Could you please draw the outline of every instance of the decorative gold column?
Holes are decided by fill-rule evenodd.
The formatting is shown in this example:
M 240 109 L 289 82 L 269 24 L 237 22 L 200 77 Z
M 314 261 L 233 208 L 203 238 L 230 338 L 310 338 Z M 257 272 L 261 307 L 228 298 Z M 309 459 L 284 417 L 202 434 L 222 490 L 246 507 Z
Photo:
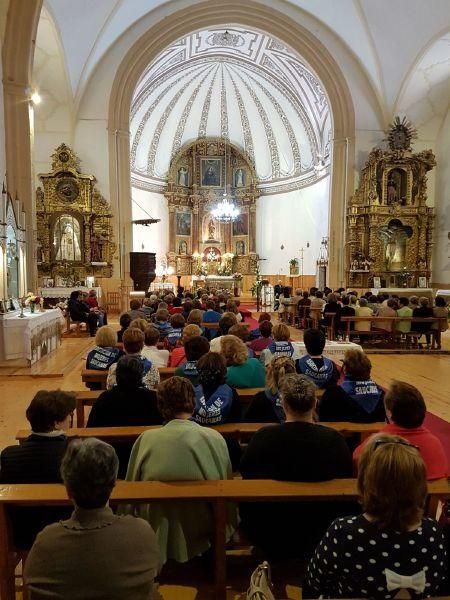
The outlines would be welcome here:
M 175 230 L 176 232 L 175 223 L 175 206 L 169 203 L 169 253 L 175 253 Z
M 197 185 L 193 185 L 194 193 L 192 197 L 193 204 L 192 217 L 193 221 L 192 222 L 192 249 L 191 254 L 196 253 L 194 252 L 199 252 L 199 196 L 197 196 L 196 191 Z
M 254 203 L 249 209 L 249 253 L 256 253 L 256 206 Z

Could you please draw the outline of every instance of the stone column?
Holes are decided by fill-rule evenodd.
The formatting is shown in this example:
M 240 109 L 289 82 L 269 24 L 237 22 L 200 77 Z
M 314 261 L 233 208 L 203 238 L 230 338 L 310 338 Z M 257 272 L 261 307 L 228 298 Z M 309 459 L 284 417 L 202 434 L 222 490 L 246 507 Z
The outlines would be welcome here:
M 193 202 L 192 217 L 192 253 L 199 252 L 199 197 L 195 194 L 192 198 Z

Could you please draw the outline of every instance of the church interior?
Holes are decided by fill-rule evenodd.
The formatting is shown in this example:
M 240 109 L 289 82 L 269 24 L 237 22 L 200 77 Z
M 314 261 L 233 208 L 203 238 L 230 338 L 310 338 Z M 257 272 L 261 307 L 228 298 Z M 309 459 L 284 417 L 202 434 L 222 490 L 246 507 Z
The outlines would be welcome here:
M 338 587 L 314 581 L 325 543 L 297 555 L 277 554 L 274 528 L 266 520 L 280 511 L 300 522 L 313 502 L 336 508 L 341 501 L 366 503 L 359 448 L 375 439 L 372 460 L 388 446 L 408 446 L 421 452 L 428 483 L 419 513 L 444 523 L 442 545 L 450 555 L 450 329 L 450 5 L 448 0 L 335 1 L 233 0 L 0 0 L 1 80 L 0 101 L 0 489 L 0 600 L 56 598 L 160 598 L 164 600 L 263 600 L 329 597 L 393 598 L 400 587 L 411 597 L 450 598 L 448 554 L 435 571 L 425 561 L 423 572 L 400 559 L 384 566 L 402 575 L 396 588 L 387 575 L 380 587 L 369 563 L 363 567 L 368 586 L 344 574 Z M 108 579 L 83 555 L 80 539 L 60 539 L 66 585 L 38 555 L 45 546 L 32 542 L 39 531 L 60 517 L 40 523 L 38 511 L 83 507 L 68 481 L 80 460 L 93 461 L 85 487 L 96 488 L 97 459 L 107 461 L 105 444 L 84 456 L 92 437 L 109 443 L 118 466 L 107 495 L 115 514 L 139 515 L 154 529 L 156 566 L 141 568 L 153 582 L 123 585 L 123 565 Z M 285 429 L 292 421 L 317 427 L 321 420 L 338 438 L 307 448 L 286 431 L 280 443 L 288 463 L 304 450 L 318 460 L 344 437 L 351 467 L 327 476 L 313 469 L 271 471 L 263 454 L 249 467 L 272 422 Z M 162 465 L 188 444 L 181 428 L 177 442 L 174 425 L 200 424 L 197 453 L 225 451 L 223 471 L 181 463 L 165 477 Z M 49 429 L 36 430 L 31 410 L 42 389 L 48 402 L 73 404 Z M 52 475 L 39 473 L 47 458 L 29 440 L 59 438 L 64 448 Z M 123 420 L 94 423 L 108 394 L 123 394 Z M 424 406 L 420 424 L 399 427 L 394 404 Z M 159 420 L 132 419 L 142 388 L 149 394 Z M 219 397 L 202 378 L 203 368 L 224 373 Z M 164 459 L 150 443 L 157 445 L 157 434 L 171 426 L 173 437 Z M 22 545 L 16 532 L 21 509 L 34 538 Z M 409 427 L 433 437 L 433 452 L 407 436 Z M 257 517 L 274 545 L 267 550 L 249 524 Z M 344 398 L 361 412 L 326 412 L 325 406 Z M 122 539 L 134 540 L 130 517 L 110 517 L 111 527 L 131 526 Z M 211 528 L 207 546 L 192 550 L 188 540 Z M 290 396 L 306 399 L 312 385 L 314 404 L 303 414 Z M 269 417 L 253 411 L 262 397 L 274 405 Z M 124 369 L 140 369 L 139 386 L 125 382 Z M 358 352 L 361 370 L 351 379 L 351 352 Z M 440 452 L 446 467 L 429 476 Z M 424 581 L 420 589 L 410 584 L 417 570 Z M 77 580 L 77 561 L 90 576 Z M 100 524 L 106 556 L 108 526 Z M 178 408 L 185 393 L 194 408 Z M 334 513 L 314 545 L 335 519 L 348 513 Z M 333 383 L 321 384 L 328 367 Z M 191 514 L 190 526 L 175 510 Z M 381 417 L 372 411 L 377 393 Z M 416 520 L 401 535 L 413 535 Z M 432 554 L 433 537 L 422 553 Z M 363 387 L 368 399 L 355 400 Z M 246 364 L 245 377 L 234 370 Z M 243 346 L 249 358 L 237 358 Z

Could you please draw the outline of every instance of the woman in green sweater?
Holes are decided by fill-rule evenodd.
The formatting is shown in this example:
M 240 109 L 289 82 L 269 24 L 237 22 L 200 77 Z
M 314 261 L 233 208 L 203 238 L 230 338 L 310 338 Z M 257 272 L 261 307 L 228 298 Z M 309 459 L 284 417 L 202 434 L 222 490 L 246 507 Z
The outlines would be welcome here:
M 221 353 L 225 358 L 227 366 L 227 378 L 226 383 L 231 386 L 238 388 L 242 388 L 265 387 L 265 371 L 263 365 L 255 358 L 249 358 L 247 348 L 243 341 L 235 336 L 231 335 L 221 336 Z

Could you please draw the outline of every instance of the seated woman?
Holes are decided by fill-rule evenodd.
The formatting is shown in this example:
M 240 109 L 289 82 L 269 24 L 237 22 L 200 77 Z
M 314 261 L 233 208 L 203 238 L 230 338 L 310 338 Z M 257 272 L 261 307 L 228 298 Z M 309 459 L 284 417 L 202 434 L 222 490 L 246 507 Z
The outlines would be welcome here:
M 101 370 L 108 370 L 110 366 L 118 360 L 123 353 L 120 349 L 116 347 L 117 339 L 117 334 L 110 326 L 103 326 L 97 330 L 95 338 L 96 347 L 88 353 L 86 360 L 86 369 Z M 87 386 L 92 390 L 101 389 L 101 383 L 88 383 Z
M 180 346 L 176 347 L 171 353 L 169 367 L 180 367 L 186 362 L 185 345 L 188 340 L 193 337 L 201 336 L 201 330 L 199 326 L 193 324 L 191 325 L 186 325 L 183 331 L 183 334 L 180 340 Z
M 221 337 L 227 335 L 230 328 L 237 324 L 236 314 L 232 313 L 224 313 L 220 320 L 218 329 L 217 336 L 210 341 L 211 352 L 221 352 Z
M 98 321 L 99 326 L 107 325 L 107 316 L 106 311 L 100 308 L 98 303 L 97 294 L 95 289 L 90 289 L 87 298 L 86 296 L 85 302 L 93 311 L 97 313 Z
M 20 445 L 7 446 L 0 454 L 0 482 L 4 484 L 27 483 L 61 483 L 60 466 L 68 445 L 68 440 L 65 431 L 71 427 L 74 409 L 76 405 L 75 394 L 59 390 L 53 391 L 40 390 L 35 395 L 26 411 L 26 417 L 30 424 L 32 434 Z M 23 508 L 19 507 L 14 509 L 13 517 L 14 527 L 14 540 L 16 545 L 21 548 L 29 548 L 38 532 L 46 525 L 60 518 L 67 518 L 69 514 L 66 509 L 56 508 Z
M 259 359 L 263 365 L 267 365 L 274 357 L 281 356 L 287 356 L 291 358 L 297 358 L 295 348 L 289 340 L 290 338 L 290 331 L 288 326 L 283 323 L 277 323 L 272 329 L 272 336 L 273 340 L 266 349 L 262 351 Z
M 192 417 L 193 420 L 203 425 L 216 425 L 228 422 L 240 422 L 241 410 L 239 398 L 235 390 L 226 383 L 227 375 L 227 369 L 226 362 L 223 356 L 217 353 L 209 352 L 201 357 L 197 364 L 198 378 L 198 382 L 195 388 L 195 406 Z
M 282 382 L 287 374 L 292 374 L 296 372 L 294 361 L 290 357 L 281 356 L 273 359 L 266 367 L 266 389 L 256 395 L 245 413 L 245 422 L 278 422 L 283 423 L 287 419 L 281 404 L 279 389 Z
M 198 376 L 198 381 L 195 387 L 195 407 L 193 412 L 192 419 L 202 425 L 218 425 L 224 423 L 238 423 L 241 419 L 241 403 L 235 389 L 230 387 L 226 382 L 227 372 L 226 362 L 223 356 L 217 353 L 209 352 L 200 358 L 197 364 Z M 233 471 L 238 469 L 241 456 L 241 448 L 237 439 L 227 437 L 226 441 L 232 465 Z
M 117 339 L 118 343 L 122 343 L 123 341 L 123 334 L 130 325 L 130 323 L 133 321 L 128 313 L 124 313 L 120 316 L 119 323 L 121 328 L 117 333 Z
M 57 600 L 70 600 L 76 598 L 86 598 L 136 600 L 147 600 L 153 597 L 153 581 L 159 569 L 159 555 L 155 535 L 148 523 L 140 519 L 115 516 L 108 504 L 109 498 L 116 482 L 118 461 L 113 448 L 99 439 L 73 440 L 63 460 L 61 471 L 67 493 L 74 505 L 74 511 L 69 519 L 48 526 L 38 537 L 27 558 L 24 574 L 24 579 L 30 593 L 31 600 L 43 600 L 48 597 Z
M 246 345 L 237 336 L 227 335 L 221 337 L 221 353 L 224 357 L 227 365 L 227 383 L 231 386 L 239 388 L 265 387 L 265 373 L 264 368 L 260 362 L 255 358 L 249 358 Z
M 260 327 L 263 322 L 271 322 L 271 315 L 268 313 L 261 313 L 258 319 L 258 328 L 254 329 L 249 332 L 250 336 L 250 341 L 253 341 L 257 339 L 261 336 Z
M 216 431 L 207 427 L 203 427 L 190 419 L 195 405 L 194 389 L 188 380 L 174 376 L 160 384 L 157 391 L 158 407 L 161 414 L 166 423 L 162 428 L 144 432 L 136 441 L 133 448 L 126 477 L 129 481 L 142 481 L 219 480 L 232 478 L 231 464 L 224 438 Z M 150 522 L 157 536 L 162 565 L 169 559 L 184 562 L 207 551 L 211 546 L 215 531 L 214 516 L 211 506 L 207 503 L 195 502 L 173 502 L 140 504 L 131 509 L 133 513 L 144 518 Z M 227 531 L 227 538 L 231 535 L 236 525 L 236 513 L 230 510 Z
M 138 318 L 132 320 L 129 326 L 131 328 L 136 328 L 140 330 L 141 330 L 144 334 L 147 327 L 148 327 L 148 323 L 146 319 Z
M 142 331 L 136 328 L 128 328 L 123 335 L 123 341 L 125 354 L 138 357 L 143 362 L 143 376 L 142 381 L 144 386 L 150 389 L 156 388 L 160 380 L 159 370 L 147 359 L 141 355 L 144 345 L 144 335 Z M 116 383 L 116 371 L 117 363 L 113 363 L 109 369 L 107 379 L 107 384 L 106 386 L 108 390 L 112 389 Z
M 163 341 L 170 331 L 171 327 L 169 320 L 170 315 L 166 308 L 158 308 L 155 314 L 154 326 L 157 328 L 160 334 L 160 341 Z M 161 302 L 159 306 L 161 306 Z
M 91 337 L 94 337 L 97 329 L 98 317 L 97 313 L 93 310 L 89 310 L 89 307 L 81 301 L 81 293 L 75 289 L 71 294 L 68 303 L 68 308 L 70 319 L 74 322 L 82 322 L 87 323 Z
M 187 378 L 195 387 L 199 380 L 199 374 L 197 368 L 198 361 L 206 354 L 210 351 L 210 345 L 207 339 L 202 336 L 194 336 L 187 340 L 184 346 L 186 361 L 181 367 L 177 367 L 174 374 L 178 376 Z
M 332 597 L 383 599 L 397 597 L 399 590 L 408 590 L 414 598 L 445 596 L 447 577 L 445 563 L 444 539 L 435 520 L 423 516 L 427 496 L 426 469 L 417 447 L 398 436 L 384 435 L 373 440 L 365 447 L 359 459 L 358 488 L 364 512 L 361 516 L 338 518 L 330 527 L 317 548 L 309 564 L 306 580 L 303 589 L 303 598 Z
M 116 375 L 116 385 L 111 389 L 103 392 L 94 404 L 88 418 L 87 427 L 110 427 L 152 425 L 162 424 L 162 418 L 157 408 L 156 392 L 143 386 L 143 361 L 135 356 L 128 355 L 123 357 L 117 362 Z M 119 478 L 124 479 L 133 443 L 118 443 L 113 445 L 119 458 Z
M 148 324 L 144 332 L 144 347 L 141 354 L 142 356 L 150 361 L 157 367 L 167 367 L 169 361 L 170 355 L 169 351 L 166 349 L 158 349 L 157 345 L 159 341 L 159 332 L 152 324 Z
M 427 479 L 429 480 L 447 477 L 448 473 L 448 461 L 441 441 L 426 428 L 423 424 L 426 414 L 426 406 L 422 395 L 418 389 L 405 382 L 394 381 L 385 396 L 384 402 L 388 424 L 383 427 L 380 432 L 369 438 L 356 448 L 352 456 L 355 465 L 364 447 L 369 440 L 382 434 L 398 435 L 404 438 L 419 449 L 427 470 Z
M 329 293 L 327 297 L 327 302 L 323 309 L 323 318 L 320 322 L 322 326 L 326 327 L 330 327 L 332 322 L 332 317 L 326 315 L 328 314 L 334 314 L 334 335 L 336 336 L 338 332 L 340 320 L 341 306 L 338 301 L 339 299 L 339 295 L 333 293 Z
M 435 300 L 435 306 L 432 310 L 433 312 L 433 316 L 440 318 L 440 322 L 432 324 L 431 329 L 436 332 L 436 337 L 437 349 L 441 349 L 441 334 L 448 330 L 449 309 L 446 302 L 444 297 L 438 295 Z
M 241 461 L 240 471 L 244 479 L 272 479 L 284 481 L 322 481 L 351 476 L 351 456 L 344 437 L 333 429 L 314 423 L 313 418 L 316 401 L 314 384 L 304 375 L 288 374 L 283 379 L 280 390 L 281 406 L 286 416 L 285 423 L 263 427 L 251 439 Z M 332 520 L 341 514 L 346 514 L 338 503 L 303 502 L 299 503 L 288 502 L 281 507 L 276 503 L 243 504 L 240 509 L 244 529 L 252 542 L 261 547 L 268 556 L 308 556 Z
M 327 388 L 319 403 L 317 411 L 320 421 L 347 421 L 361 423 L 367 423 L 385 421 L 386 417 L 383 401 L 384 395 L 383 389 L 370 379 L 371 369 L 371 362 L 365 353 L 356 349 L 351 349 L 346 351 L 343 363 L 344 381 L 339 385 L 332 385 Z
M 174 349 L 179 343 L 181 339 L 185 325 L 185 321 L 184 317 L 180 314 L 175 314 L 170 317 L 170 329 L 164 339 L 164 347 L 170 351 Z
M 187 324 L 194 324 L 201 328 L 201 335 L 205 335 L 205 330 L 203 326 L 202 328 L 203 311 L 199 309 L 194 308 L 190 312 L 189 316 L 187 320 Z
M 421 297 L 419 300 L 419 307 L 413 309 L 413 317 L 422 318 L 428 318 L 433 317 L 433 310 L 430 306 L 429 298 L 425 297 Z M 418 337 L 419 342 L 423 334 L 425 335 L 427 347 L 428 349 L 430 346 L 431 336 L 430 332 L 432 325 L 431 323 L 416 322 L 412 321 L 412 329 L 420 334 Z M 422 347 L 420 343 L 418 347 Z
M 260 335 L 255 339 L 248 344 L 249 347 L 254 353 L 261 352 L 267 348 L 271 343 L 273 341 L 272 336 L 272 323 L 269 321 L 263 321 L 259 326 L 258 330 Z
M 339 373 L 336 364 L 329 358 L 323 356 L 323 352 L 326 342 L 324 332 L 318 329 L 307 329 L 304 333 L 304 340 L 305 348 L 307 353 L 296 361 L 296 368 L 298 373 L 303 374 L 310 378 L 318 388 L 323 389 L 337 383 L 339 377 Z
M 300 299 L 297 305 L 297 308 L 299 320 L 299 328 L 306 328 L 307 322 L 309 318 L 310 311 L 311 299 L 308 292 L 304 291 L 302 295 L 302 299 Z
M 247 345 L 249 338 L 249 333 L 248 328 L 244 325 L 240 324 L 236 324 L 231 327 L 228 332 L 229 335 L 233 335 L 237 337 L 242 340 L 247 347 L 248 356 L 252 358 L 256 357 L 255 356 L 255 352 Z

